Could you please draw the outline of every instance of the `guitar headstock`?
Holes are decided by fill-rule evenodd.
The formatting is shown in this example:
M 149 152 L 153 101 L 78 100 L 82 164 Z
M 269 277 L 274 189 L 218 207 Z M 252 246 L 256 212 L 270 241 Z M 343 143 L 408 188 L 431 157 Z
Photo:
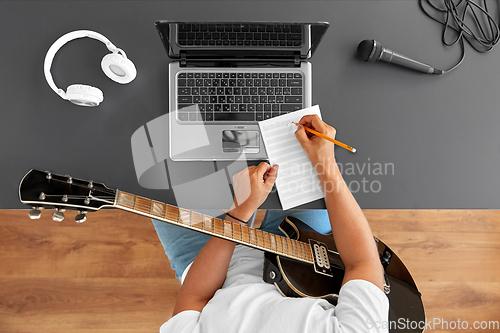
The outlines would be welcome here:
M 19 189 L 19 195 L 22 203 L 33 207 L 29 214 L 30 218 L 35 219 L 40 218 L 41 214 L 40 208 L 53 208 L 55 211 L 52 216 L 54 220 L 59 222 L 64 219 L 63 209 L 77 210 L 80 212 L 75 218 L 77 223 L 85 222 L 87 211 L 96 211 L 106 206 L 113 206 L 115 199 L 116 191 L 108 188 L 104 184 L 72 178 L 70 175 L 62 176 L 54 174 L 47 171 L 42 171 L 33 169 L 26 174 L 22 180 Z

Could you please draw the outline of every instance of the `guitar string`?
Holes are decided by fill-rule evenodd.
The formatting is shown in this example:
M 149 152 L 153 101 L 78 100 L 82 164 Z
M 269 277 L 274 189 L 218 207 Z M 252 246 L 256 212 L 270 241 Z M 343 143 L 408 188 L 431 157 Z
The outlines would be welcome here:
M 129 207 L 132 208 L 132 202 L 134 202 L 133 209 L 155 217 L 163 218 L 164 214 L 166 219 L 172 220 L 176 223 L 187 226 L 199 229 L 203 229 L 203 216 L 207 217 L 211 220 L 215 220 L 211 216 L 166 204 L 146 198 L 135 196 L 133 194 L 125 193 L 128 195 Z M 278 243 L 281 248 L 281 253 L 298 257 L 305 260 L 310 261 L 312 257 L 311 251 L 309 244 L 277 235 L 272 237 L 270 233 L 255 229 L 249 228 L 242 237 L 242 241 L 257 247 L 279 252 Z M 233 223 L 220 219 L 215 219 L 216 222 L 210 221 L 212 232 L 222 236 L 226 236 L 228 228 L 230 231 L 230 238 L 234 240 L 235 229 Z M 153 211 L 153 207 L 155 203 L 161 207 L 161 213 L 155 215 Z M 193 215 L 198 217 L 198 222 L 193 219 Z M 171 214 L 168 218 L 166 214 Z M 169 213 L 169 210 L 174 212 Z M 118 201 L 120 202 L 120 195 Z M 133 201 L 131 197 L 135 198 Z
M 289 239 L 291 247 L 290 250 L 285 237 L 256 229 L 246 227 L 248 229 L 241 228 L 245 231 L 242 234 L 241 240 L 246 243 L 262 248 L 283 254 L 298 257 L 304 260 L 310 261 L 311 255 L 307 251 L 307 244 L 296 240 Z M 215 232 L 221 235 L 224 231 L 224 227 L 219 224 L 215 224 Z M 270 241 L 274 238 L 274 242 Z M 234 223 L 233 225 L 233 232 L 234 230 Z
M 92 196 L 92 198 L 98 201 L 102 201 L 111 204 L 113 204 L 113 201 L 111 201 L 107 198 L 109 197 Z M 69 195 L 67 196 L 68 200 L 75 199 L 75 200 L 79 200 L 87 198 L 87 196 L 75 195 Z M 55 195 L 47 194 L 44 196 L 49 197 L 61 197 L 61 195 Z
M 245 244 L 277 253 L 294 258 L 304 260 L 308 262 L 313 262 L 312 255 L 312 251 L 307 243 L 298 240 L 290 239 L 263 231 L 243 226 L 239 229 L 231 222 L 216 218 L 211 216 L 158 202 L 154 201 L 162 206 L 158 214 L 153 214 L 151 207 L 153 200 L 141 197 L 139 201 L 135 203 L 135 210 L 145 213 L 151 216 L 176 223 L 186 227 L 209 231 L 213 234 L 221 236 L 227 236 L 235 241 L 240 241 Z M 240 233 L 241 238 L 234 235 Z M 195 219 L 192 218 L 193 215 L 198 217 Z M 205 224 L 209 224 L 207 229 Z M 227 230 L 230 231 L 228 236 Z
M 282 253 L 286 252 L 306 260 L 308 260 L 308 253 L 303 251 L 304 246 L 307 250 L 307 243 L 302 242 L 284 237 L 279 235 L 275 235 L 275 241 L 277 236 L 281 243 Z M 272 250 L 277 252 L 277 244 L 271 245 L 271 234 L 267 232 L 255 229 L 248 228 L 248 243 L 260 247 Z M 173 218 L 180 224 L 189 226 L 196 228 L 196 222 L 193 226 L 192 215 L 191 211 L 179 207 L 175 208 L 174 206 L 168 205 L 174 209 Z M 155 216 L 154 214 L 150 213 L 152 210 L 153 200 L 141 197 L 136 197 L 135 206 L 135 210 L 141 211 L 150 215 Z M 213 232 L 219 235 L 225 235 L 226 228 L 231 228 L 234 235 L 234 225 L 230 222 L 220 219 L 216 219 L 215 222 L 211 222 Z M 200 217 L 202 220 L 202 216 L 206 216 L 213 220 L 214 217 L 195 212 L 193 213 L 201 214 Z M 163 203 L 158 203 L 161 205 L 166 205 Z M 287 239 L 291 243 L 287 244 Z M 164 211 L 162 207 L 162 216 Z M 173 219 L 171 215 L 169 219 Z
M 74 183 L 69 184 L 67 180 L 62 180 L 54 178 L 54 176 L 49 180 L 51 180 L 63 183 L 67 183 L 69 185 L 87 189 L 93 191 L 99 191 L 104 193 L 108 193 L 114 196 L 116 194 L 116 190 L 114 190 L 107 188 L 102 185 L 103 187 L 102 189 L 97 189 L 94 187 L 91 188 L 87 186 L 89 185 L 84 186 L 84 185 Z M 94 184 L 93 184 L 94 186 L 96 185 Z
M 194 212 L 198 214 L 201 220 L 198 224 L 204 223 L 203 217 L 211 219 L 211 223 L 213 232 L 220 235 L 225 235 L 227 230 L 231 230 L 231 238 L 234 238 L 234 223 L 219 219 L 200 213 Z M 242 238 L 248 238 L 250 244 L 260 247 L 272 249 L 270 245 L 266 247 L 266 238 L 270 239 L 269 233 L 248 228 L 248 230 L 242 231 Z M 136 196 L 135 210 L 143 212 L 153 216 L 155 215 L 151 213 L 152 209 L 153 200 Z M 182 208 L 177 208 L 176 213 L 166 218 L 172 220 L 177 219 L 181 224 L 189 224 L 182 222 L 186 219 L 191 227 L 193 224 L 190 211 L 185 210 Z M 91 195 L 91 198 L 111 204 L 114 204 L 109 198 L 115 199 L 112 197 Z M 79 200 L 89 197 L 84 195 L 67 195 L 68 200 Z M 70 185 L 82 188 L 87 188 L 89 187 L 74 183 Z M 61 197 L 61 195 L 46 194 L 46 197 Z M 63 183 L 67 183 L 67 181 L 52 178 L 52 180 Z M 157 202 L 164 207 L 165 204 Z M 185 218 L 187 214 L 190 218 Z M 114 194 L 113 190 L 109 192 Z
M 68 195 L 67 198 L 70 199 L 81 199 L 88 198 L 88 196 L 84 195 Z M 97 198 L 101 200 L 110 200 L 105 198 L 111 198 L 111 196 L 92 196 L 92 198 Z M 55 194 L 45 194 L 44 192 L 46 198 L 47 197 L 62 197 L 65 195 Z
M 292 254 L 302 258 L 302 259 L 309 260 L 310 254 L 307 253 L 307 243 L 291 239 L 286 238 L 282 236 L 251 228 L 246 229 L 247 235 L 243 235 L 241 239 L 247 238 L 249 243 L 256 246 L 283 253 L 288 251 L 289 246 L 285 240 L 289 240 L 290 242 Z M 226 227 L 229 227 L 230 223 L 232 224 L 234 233 L 234 225 L 233 223 L 218 219 L 227 225 L 222 225 L 221 222 L 214 223 L 214 231 L 219 234 L 223 234 Z M 179 222 L 186 225 L 190 225 L 196 228 L 196 224 L 188 218 L 188 223 Z M 143 208 L 149 209 L 148 204 L 144 202 Z M 180 215 L 184 214 L 191 215 L 188 211 L 181 212 Z M 175 214 L 175 218 L 181 220 L 176 216 L 179 214 Z M 208 217 L 210 216 L 199 213 L 197 213 Z M 278 244 L 280 245 L 281 251 L 279 251 Z M 303 251 L 305 247 L 306 251 Z M 197 223 L 201 224 L 202 222 Z
M 255 246 L 277 251 L 278 249 L 277 245 L 273 246 L 277 249 L 273 248 L 271 243 L 271 234 L 267 232 L 251 228 L 247 230 L 249 243 Z M 106 188 L 100 189 L 92 188 L 79 184 L 73 183 L 69 185 L 81 188 L 89 189 L 91 198 L 111 204 L 113 204 L 117 191 Z M 302 242 L 276 235 L 281 242 L 282 253 L 291 251 L 291 255 L 295 255 L 304 259 L 303 252 L 300 245 Z M 224 220 L 211 217 L 213 220 L 213 232 L 222 235 L 226 235 L 226 228 L 230 228 L 232 236 L 234 235 L 234 225 L 232 222 L 228 223 Z M 155 216 L 151 213 L 153 200 L 141 197 L 135 196 L 135 210 L 137 210 Z M 185 214 L 191 215 L 188 211 L 184 211 L 180 207 L 176 217 L 178 220 L 186 218 L 180 215 Z M 89 196 L 77 195 L 70 195 L 67 199 L 79 199 L 86 198 Z M 92 195 L 92 191 L 95 191 L 112 194 L 112 196 Z M 67 180 L 63 180 L 52 178 L 51 180 L 63 183 L 67 183 Z M 193 226 L 193 221 L 190 218 L 189 225 Z M 45 196 L 53 197 L 58 195 L 47 195 Z M 288 242 L 290 241 L 291 249 L 288 248 L 289 246 Z M 242 238 L 247 235 L 242 234 Z M 209 216 L 203 214 L 201 216 Z M 162 205 L 166 204 L 160 203 Z
M 177 220 L 176 223 L 200 229 L 204 222 L 203 217 L 208 217 L 212 226 L 212 232 L 221 235 L 225 235 L 227 229 L 231 230 L 231 238 L 235 240 L 234 233 L 235 224 L 231 222 L 200 213 L 179 208 L 167 204 L 156 202 L 157 204 L 169 206 L 161 208 L 161 216 L 150 213 L 153 200 L 141 197 L 139 202 L 135 204 L 136 210 L 146 213 L 152 216 L 162 218 L 166 209 L 165 219 L 170 220 Z M 268 232 L 251 228 L 246 231 L 247 235 L 242 235 L 242 242 L 247 237 L 249 243 L 256 246 L 285 254 L 286 252 L 293 256 L 299 257 L 305 260 L 310 260 L 310 252 L 308 253 L 308 244 L 303 242 L 277 235 L 272 234 Z M 192 217 L 192 213 L 198 214 L 198 221 L 193 221 Z M 174 210 L 174 212 L 167 213 L 169 207 Z M 282 251 L 279 251 L 278 240 L 280 243 Z M 286 242 L 290 240 L 290 245 Z M 274 243 L 272 240 L 274 237 Z

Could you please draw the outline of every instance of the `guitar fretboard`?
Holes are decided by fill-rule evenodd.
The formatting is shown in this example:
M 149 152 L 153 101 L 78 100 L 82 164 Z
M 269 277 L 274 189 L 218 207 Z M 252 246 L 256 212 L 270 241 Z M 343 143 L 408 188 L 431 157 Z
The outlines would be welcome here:
M 181 208 L 117 190 L 117 194 L 115 207 L 121 209 L 193 230 L 228 240 L 251 247 L 270 252 L 312 264 L 313 260 L 311 249 L 309 244 L 270 233 L 264 231 L 206 215 L 201 213 Z

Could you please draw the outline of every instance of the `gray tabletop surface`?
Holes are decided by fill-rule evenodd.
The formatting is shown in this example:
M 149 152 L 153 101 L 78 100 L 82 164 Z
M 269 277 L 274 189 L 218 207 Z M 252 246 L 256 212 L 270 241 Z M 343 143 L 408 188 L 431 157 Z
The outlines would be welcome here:
M 0 113 L 0 209 L 22 208 L 18 195 L 18 185 L 24 174 L 34 168 L 101 182 L 108 186 L 169 203 L 214 208 L 214 197 L 230 195 L 227 183 L 218 187 L 206 179 L 217 171 L 226 180 L 242 165 L 225 162 L 176 162 L 159 160 L 157 170 L 146 176 L 136 168 L 145 161 L 134 161 L 132 138 L 145 125 L 168 113 L 168 59 L 154 25 L 155 20 L 242 21 L 327 21 L 330 27 L 311 61 L 313 70 L 313 104 L 320 105 L 324 120 L 337 128 L 337 139 L 357 148 L 356 155 L 338 148 L 335 155 L 346 180 L 362 208 L 389 209 L 453 209 L 500 208 L 500 83 L 500 49 L 480 55 L 468 46 L 464 63 L 457 69 L 443 76 L 426 75 L 382 63 L 366 63 L 356 58 L 356 47 L 363 39 L 375 39 L 387 48 L 442 69 L 450 68 L 460 57 L 460 46 L 446 47 L 441 42 L 441 27 L 422 13 L 417 1 L 350 1 L 0 1 L 0 94 L 2 103 Z M 137 78 L 127 86 L 112 82 L 100 70 L 100 60 L 107 52 L 103 44 L 91 39 L 80 39 L 67 44 L 57 53 L 52 70 L 57 85 L 64 89 L 74 83 L 90 84 L 104 91 L 104 102 L 96 108 L 83 108 L 62 100 L 48 87 L 43 74 L 43 60 L 50 45 L 63 33 L 80 29 L 94 30 L 101 33 L 126 52 L 138 68 Z M 277 195 L 274 191 L 265 203 L 263 208 L 281 208 Z M 304 208 L 324 208 L 323 201 L 315 201 Z

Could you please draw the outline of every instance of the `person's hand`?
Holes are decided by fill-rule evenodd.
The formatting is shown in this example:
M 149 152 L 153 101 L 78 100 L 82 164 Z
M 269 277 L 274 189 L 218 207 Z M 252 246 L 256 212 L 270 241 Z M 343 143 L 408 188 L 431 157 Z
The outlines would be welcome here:
M 234 175 L 233 178 L 233 186 L 235 198 L 234 206 L 238 208 L 238 211 L 244 215 L 249 214 L 251 215 L 264 202 L 271 191 L 275 182 L 277 175 L 278 165 L 271 166 L 263 161 L 257 166 L 251 166 Z
M 335 138 L 336 130 L 332 127 L 324 122 L 316 115 L 307 115 L 302 117 L 299 122 L 299 126 L 295 133 L 297 139 L 306 153 L 308 157 L 315 166 L 316 168 L 321 167 L 325 167 L 331 163 L 335 163 L 334 152 L 334 144 L 331 142 L 311 133 L 307 132 L 303 127 L 308 127 L 317 131 L 334 139 Z

